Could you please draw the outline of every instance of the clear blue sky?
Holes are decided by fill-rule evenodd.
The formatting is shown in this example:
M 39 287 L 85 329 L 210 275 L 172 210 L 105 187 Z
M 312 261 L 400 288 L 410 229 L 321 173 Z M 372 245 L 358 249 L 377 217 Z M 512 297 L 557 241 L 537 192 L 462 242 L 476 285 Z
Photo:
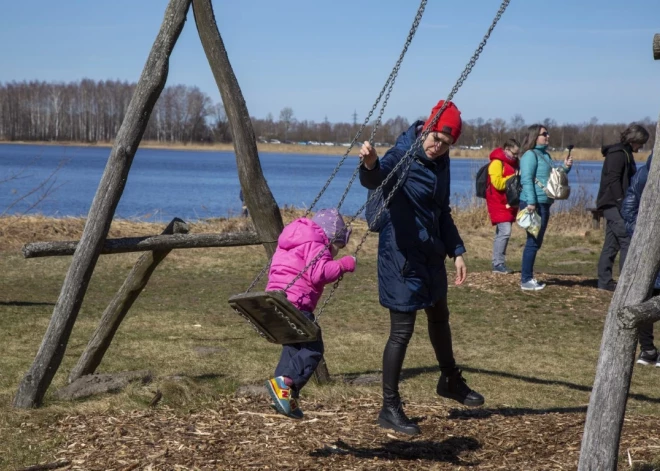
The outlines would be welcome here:
M 550 117 L 560 122 L 582 122 L 596 116 L 600 122 L 628 122 L 649 116 L 655 119 L 660 111 L 660 61 L 653 61 L 651 44 L 654 33 L 660 33 L 660 0 L 513 0 L 473 72 L 455 99 L 465 119 L 502 117 L 508 121 L 516 113 L 522 114 L 528 123 Z M 264 118 L 270 111 L 277 120 L 281 108 L 291 106 L 297 119 L 350 121 L 354 109 L 363 120 L 398 57 L 418 5 L 418 0 L 334 0 L 330 1 L 290 0 L 215 0 L 214 5 L 217 21 L 252 116 Z M 167 4 L 165 0 L 58 1 L 48 0 L 2 1 L 0 21 L 0 82 L 29 80 L 74 81 L 84 78 L 137 81 L 158 30 Z M 402 115 L 411 120 L 428 113 L 436 101 L 448 93 L 487 28 L 500 3 L 496 0 L 429 1 L 422 24 L 406 57 L 385 117 Z M 198 86 L 215 101 L 221 100 L 199 41 L 191 12 L 172 56 L 168 85 L 181 84 Z

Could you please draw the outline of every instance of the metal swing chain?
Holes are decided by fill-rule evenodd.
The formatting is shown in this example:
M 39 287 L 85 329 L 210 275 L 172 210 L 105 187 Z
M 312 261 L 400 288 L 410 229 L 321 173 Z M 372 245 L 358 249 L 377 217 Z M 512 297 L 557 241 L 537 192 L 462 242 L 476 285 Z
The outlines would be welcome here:
M 470 74 L 488 41 L 493 31 L 509 4 L 511 0 L 503 0 L 496 15 L 487 32 L 446 99 L 445 102 L 438 111 L 431 122 L 417 139 L 413 145 L 392 170 L 388 176 L 359 209 L 353 217 L 348 221 L 347 228 L 353 223 L 371 201 L 376 197 L 378 190 L 382 192 L 384 187 L 392 175 L 407 161 L 406 166 L 401 173 L 401 177 L 394 186 L 374 217 L 374 220 L 378 220 L 389 203 L 392 197 L 403 181 L 414 159 L 411 158 L 420 147 L 444 111 L 448 104 L 453 98 Z M 317 322 L 338 287 L 342 277 L 340 277 L 333 285 L 316 317 Z M 371 232 L 369 226 L 353 254 L 356 257 Z
M 269 259 L 265 266 L 262 269 L 243 294 L 250 292 L 256 285 L 268 270 L 270 267 L 271 263 L 271 259 Z
M 413 145 L 382 182 L 378 189 L 380 189 L 385 185 L 396 175 L 396 171 L 407 161 L 409 160 L 407 167 L 403 171 L 407 171 L 412 162 L 412 159 L 408 159 L 409 155 L 420 147 L 423 141 L 422 136 L 428 135 L 428 130 L 417 139 Z M 301 278 L 306 271 L 317 262 L 336 240 L 339 235 L 335 235 L 324 247 L 283 290 L 286 292 L 297 280 Z M 380 216 L 394 194 L 405 178 L 401 178 L 397 182 L 388 196 L 385 202 L 379 209 L 376 219 Z M 361 206 L 356 214 L 349 219 L 345 226 L 348 229 L 367 205 L 375 197 L 375 193 Z M 445 103 L 441 108 L 438 113 L 442 112 L 446 106 Z M 343 278 L 341 275 L 333 287 Z M 363 241 L 359 244 L 358 248 L 362 247 Z M 357 249 L 354 255 L 357 256 Z M 325 302 L 322 309 L 326 306 Z M 367 240 L 365 235 L 364 240 Z
M 376 131 L 381 123 L 382 117 L 397 76 L 404 58 L 420 24 L 428 0 L 422 0 L 418 8 L 417 12 L 403 48 L 397 61 L 389 76 L 367 116 L 353 139 L 344 155 L 331 174 L 329 178 L 307 210 L 305 217 L 310 213 L 337 174 L 340 168 L 344 163 L 372 116 L 383 96 L 387 92 L 386 96 L 371 134 L 369 141 L 373 142 Z M 337 209 L 341 207 L 348 191 L 346 191 L 342 197 L 339 205 Z M 355 178 L 351 179 L 351 184 Z
M 305 213 L 303 217 L 307 217 L 318 202 L 333 180 L 344 163 L 358 139 L 369 122 L 384 94 L 386 93 L 384 102 L 382 106 L 370 138 L 371 143 L 382 120 L 383 114 L 393 88 L 395 80 L 400 70 L 404 58 L 422 19 L 428 0 L 422 0 L 419 6 L 414 20 L 401 53 L 395 65 L 367 116 L 351 142 L 349 147 L 314 200 Z M 257 284 L 269 269 L 271 263 L 270 259 L 249 286 L 245 292 L 246 293 L 250 292 Z M 351 179 L 349 184 L 341 198 L 337 209 L 340 209 L 353 183 L 359 172 L 359 164 Z M 285 290 L 289 288 L 292 283 Z
M 396 183 L 374 217 L 374 220 L 378 220 L 382 213 L 388 205 L 391 199 L 395 193 L 402 184 L 409 169 L 413 161 L 410 157 L 421 145 L 421 141 L 418 139 L 397 164 L 386 178 L 381 184 L 367 200 L 358 210 L 356 214 L 349 220 L 347 227 L 349 227 L 369 203 L 375 198 L 378 190 L 382 191 L 383 186 L 395 175 L 397 170 L 405 164 L 406 165 Z M 316 323 L 319 319 L 343 278 L 342 275 L 333 285 L 332 289 L 328 294 L 321 308 L 315 316 Z M 357 254 L 361 249 L 371 231 L 367 226 L 367 230 L 355 250 L 353 256 L 357 258 Z
M 400 186 L 413 160 L 411 158 L 426 138 L 448 104 L 462 86 L 474 67 L 493 31 L 509 4 L 511 0 L 503 0 L 494 19 L 481 42 L 441 107 L 436 114 L 430 124 L 422 133 L 411 147 L 374 192 L 347 223 L 346 228 L 350 227 L 353 222 L 377 195 L 377 191 L 382 189 L 396 173 L 403 164 L 407 162 L 406 167 L 402 173 L 402 178 L 399 179 L 378 211 L 374 219 L 378 219 L 389 203 L 395 192 Z M 284 291 L 290 288 L 304 273 L 311 266 L 318 261 L 323 254 L 335 240 L 334 237 L 319 254 L 285 287 Z M 318 320 L 343 277 L 339 277 L 315 318 Z M 371 231 L 368 229 L 355 250 L 354 257 L 358 253 Z M 267 269 L 270 262 L 257 277 L 260 278 Z M 257 278 L 248 290 L 256 284 Z

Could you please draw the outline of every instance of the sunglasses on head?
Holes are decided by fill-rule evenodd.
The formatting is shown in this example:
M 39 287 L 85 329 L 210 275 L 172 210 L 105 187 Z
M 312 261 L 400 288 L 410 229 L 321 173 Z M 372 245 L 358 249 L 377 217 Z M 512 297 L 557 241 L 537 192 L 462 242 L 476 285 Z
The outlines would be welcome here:
M 550 136 L 549 135 L 549 132 L 545 131 L 541 133 L 540 132 L 539 136 L 546 137 Z

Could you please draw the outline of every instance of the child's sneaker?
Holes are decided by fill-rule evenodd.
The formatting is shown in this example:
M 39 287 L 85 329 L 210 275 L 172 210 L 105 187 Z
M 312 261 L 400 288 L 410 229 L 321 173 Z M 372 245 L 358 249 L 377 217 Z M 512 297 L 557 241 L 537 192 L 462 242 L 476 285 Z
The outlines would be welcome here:
M 291 398 L 290 401 L 291 409 L 291 413 L 290 417 L 298 419 L 302 419 L 303 417 L 303 413 L 299 407 L 295 398 Z M 277 406 L 273 403 L 274 404 L 270 404 L 271 408 L 276 412 L 280 413 L 280 410 L 278 406 Z
M 302 419 L 304 414 L 303 413 L 298 404 L 298 400 L 295 398 L 291 398 L 289 402 L 291 411 L 289 417 L 291 417 L 297 419 Z
M 266 381 L 266 388 L 274 402 L 273 407 L 280 413 L 288 417 L 302 420 L 303 414 L 298 405 L 296 399 L 291 396 L 293 392 L 290 387 L 286 385 L 283 375 Z
M 492 270 L 493 273 L 502 274 L 514 274 L 513 270 L 509 269 L 505 264 L 500 264 L 498 265 L 493 265 Z

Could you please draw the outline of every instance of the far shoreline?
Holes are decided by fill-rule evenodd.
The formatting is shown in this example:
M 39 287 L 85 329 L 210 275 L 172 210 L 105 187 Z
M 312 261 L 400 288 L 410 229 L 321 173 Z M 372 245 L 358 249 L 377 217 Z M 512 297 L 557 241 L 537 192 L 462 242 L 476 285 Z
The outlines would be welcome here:
M 340 146 L 314 146 L 308 145 L 286 144 L 258 143 L 257 147 L 259 154 L 288 154 L 311 155 L 320 157 L 337 156 L 344 156 L 349 147 Z M 188 144 L 178 143 L 162 143 L 155 141 L 143 141 L 139 146 L 144 149 L 181 150 L 207 152 L 234 152 L 233 144 L 227 143 L 201 144 L 197 143 Z M 12 141 L 0 140 L 0 145 L 23 145 L 77 147 L 99 147 L 111 149 L 113 142 L 101 142 L 91 143 L 68 141 Z M 491 149 L 451 149 L 450 157 L 456 159 L 464 159 L 483 160 L 489 157 Z M 603 157 L 599 149 L 575 148 L 571 154 L 576 161 L 602 161 Z M 635 155 L 635 162 L 646 162 L 649 151 L 642 150 Z M 567 151 L 550 151 L 556 161 L 561 161 L 567 155 Z M 357 158 L 361 143 L 357 143 L 350 151 L 348 157 Z M 379 156 L 383 156 L 390 147 L 377 147 L 376 150 Z

